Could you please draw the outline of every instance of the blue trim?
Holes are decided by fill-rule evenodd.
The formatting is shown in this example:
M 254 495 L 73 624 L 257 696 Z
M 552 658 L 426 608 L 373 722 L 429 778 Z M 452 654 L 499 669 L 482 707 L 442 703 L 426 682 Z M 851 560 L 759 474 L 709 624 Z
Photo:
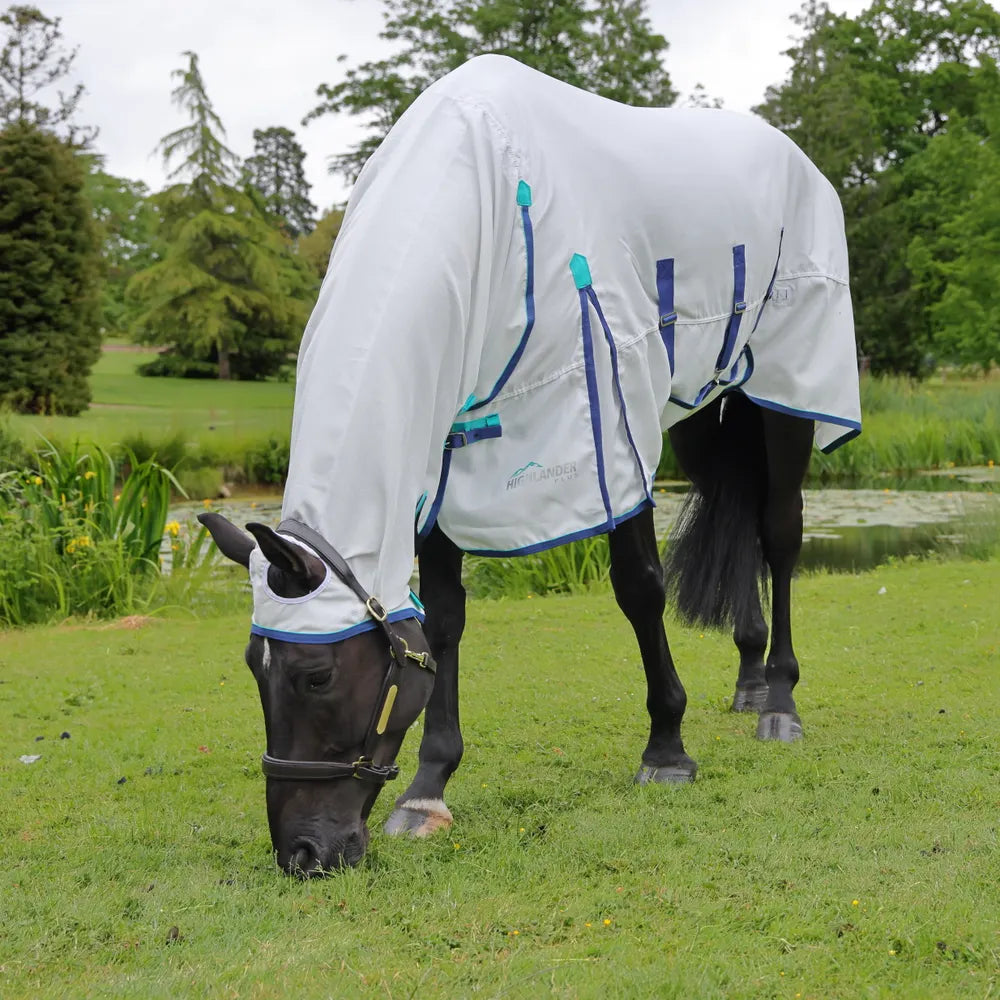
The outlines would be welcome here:
M 456 449 L 482 440 L 501 437 L 502 429 L 499 415 L 493 414 L 470 421 L 453 423 L 444 445 L 445 449 Z
M 656 260 L 656 282 L 658 298 L 658 323 L 660 334 L 667 352 L 670 373 L 673 375 L 675 368 L 675 351 L 674 346 L 677 315 L 674 302 L 674 258 Z
M 475 393 L 471 393 L 467 398 L 465 402 L 459 411 L 459 414 L 466 412 L 472 408 L 476 403 Z
M 699 404 L 690 403 L 678 397 L 671 395 L 668 401 L 673 404 L 681 407 L 685 409 L 693 411 L 699 408 Z
M 745 293 L 746 266 L 745 253 L 745 245 L 741 244 L 732 248 L 734 279 L 733 307 L 723 345 L 716 363 L 716 373 L 718 374 L 730 367 L 734 350 L 738 338 L 742 317 L 746 310 Z
M 529 209 L 531 202 L 530 188 L 523 180 L 518 183 L 517 201 L 520 207 L 524 234 L 526 255 L 526 275 L 525 298 L 526 324 L 520 340 L 515 350 L 491 391 L 484 399 L 472 402 L 467 401 L 461 412 L 477 409 L 493 401 L 508 381 L 520 360 L 527 345 L 535 320 L 534 283 L 534 249 L 533 232 Z
M 823 413 L 795 408 L 757 397 L 745 393 L 748 399 L 762 407 L 793 416 L 810 419 L 845 427 L 855 430 L 859 434 L 861 430 L 861 424 L 856 421 Z
M 861 432 L 860 428 L 853 428 L 825 447 L 820 449 L 823 454 L 829 454 L 844 444 L 859 436 Z
M 626 432 L 627 439 L 633 454 L 646 497 L 652 502 L 649 486 L 640 456 L 632 434 L 628 418 L 625 398 L 621 387 L 618 360 L 618 353 L 614 339 L 604 315 L 593 287 L 589 286 L 586 290 L 588 297 L 594 306 L 603 330 L 610 352 L 614 387 L 617 394 Z
M 512 550 L 465 550 L 471 555 L 500 558 L 529 555 L 575 541 L 607 533 L 644 510 L 655 506 L 654 501 L 646 497 L 630 510 L 598 525 L 549 540 Z
M 596 377 L 587 290 L 583 287 L 578 291 L 581 308 L 581 326 L 586 378 L 592 431 L 595 447 L 598 479 L 602 500 L 607 516 L 607 525 L 613 524 L 613 515 L 607 487 L 599 406 L 599 397 Z
M 426 490 L 424 490 L 417 502 L 415 510 L 415 522 L 418 521 L 421 512 L 427 499 L 428 494 Z
M 451 461 L 452 449 L 446 447 L 443 452 L 442 464 L 438 487 L 426 520 L 422 528 L 417 532 L 417 540 L 423 540 L 428 536 L 436 522 L 444 498 Z
M 751 335 L 755 332 L 762 316 L 766 306 L 772 295 L 775 282 L 780 261 L 784 232 L 783 226 L 779 235 L 779 240 L 778 251 L 773 271 L 763 302 L 762 302 L 753 326 L 751 330 Z
M 272 629 L 252 623 L 250 630 L 252 634 L 288 642 L 303 644 L 325 644 L 338 642 L 380 627 L 371 619 L 353 626 L 331 633 L 299 633 Z M 422 624 L 425 617 L 422 611 L 414 608 L 405 608 L 389 614 L 386 620 L 392 623 L 415 618 Z

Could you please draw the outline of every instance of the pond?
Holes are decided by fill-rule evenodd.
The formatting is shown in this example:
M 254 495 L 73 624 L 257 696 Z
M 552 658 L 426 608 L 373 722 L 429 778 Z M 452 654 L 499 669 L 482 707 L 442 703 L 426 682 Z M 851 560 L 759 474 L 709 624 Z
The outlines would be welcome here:
M 922 556 L 935 552 L 966 552 L 972 555 L 1000 538 L 1000 487 L 1000 468 L 986 467 L 979 469 L 958 469 L 917 481 L 908 481 L 905 488 L 888 487 L 861 489 L 808 489 L 804 491 L 804 539 L 800 568 L 850 572 L 873 568 L 893 557 Z M 212 507 L 241 525 L 253 519 L 276 525 L 280 519 L 280 498 L 272 497 L 219 500 Z M 685 483 L 657 484 L 655 520 L 659 534 L 666 535 L 684 499 Z M 183 504 L 170 513 L 173 518 L 189 519 L 204 507 L 200 504 Z

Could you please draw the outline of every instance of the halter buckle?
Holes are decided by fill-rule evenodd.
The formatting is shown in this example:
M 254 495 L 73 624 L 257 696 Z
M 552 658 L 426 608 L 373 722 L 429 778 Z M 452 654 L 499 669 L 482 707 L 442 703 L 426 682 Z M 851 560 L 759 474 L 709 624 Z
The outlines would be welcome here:
M 365 603 L 367 609 L 372 618 L 381 623 L 385 621 L 387 617 L 387 612 L 378 600 L 374 597 L 369 597 Z

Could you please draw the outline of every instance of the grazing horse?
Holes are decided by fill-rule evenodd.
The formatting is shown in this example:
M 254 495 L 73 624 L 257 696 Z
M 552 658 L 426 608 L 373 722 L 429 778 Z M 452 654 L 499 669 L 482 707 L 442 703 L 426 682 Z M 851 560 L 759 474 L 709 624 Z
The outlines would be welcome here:
M 790 632 L 790 579 L 801 543 L 801 486 L 813 444 L 829 450 L 860 431 L 857 371 L 842 214 L 833 189 L 791 141 L 755 118 L 718 111 L 630 108 L 574 89 L 501 56 L 474 59 L 427 89 L 393 128 L 359 178 L 299 355 L 289 472 L 279 527 L 248 524 L 249 536 L 217 514 L 200 515 L 225 555 L 248 568 L 255 606 L 246 658 L 258 684 L 265 720 L 268 819 L 279 866 L 307 875 L 358 863 L 368 846 L 367 818 L 410 725 L 427 709 L 417 771 L 386 822 L 386 831 L 421 836 L 451 823 L 444 787 L 463 755 L 458 706 L 459 645 L 465 620 L 462 554 L 527 554 L 592 534 L 609 533 L 613 593 L 636 634 L 646 677 L 650 728 L 637 782 L 689 782 L 697 770 L 680 737 L 686 699 L 664 633 L 665 579 L 686 619 L 733 627 L 740 662 L 733 708 L 760 712 L 759 737 L 789 741 L 802 735 L 792 691 L 799 675 Z M 693 486 L 663 570 L 654 533 L 652 485 L 665 430 Z M 771 649 L 757 585 L 765 566 L 771 579 Z M 409 591 L 415 553 L 419 559 L 420 597 Z

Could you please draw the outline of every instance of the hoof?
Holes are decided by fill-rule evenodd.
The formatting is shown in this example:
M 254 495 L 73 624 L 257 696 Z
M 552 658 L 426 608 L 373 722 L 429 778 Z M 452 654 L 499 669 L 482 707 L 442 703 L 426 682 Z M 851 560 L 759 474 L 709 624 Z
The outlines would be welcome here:
M 764 684 L 755 685 L 736 686 L 731 711 L 736 712 L 762 712 L 765 708 L 768 695 L 768 686 Z
M 388 835 L 398 835 L 407 834 L 416 838 L 427 837 L 439 830 L 450 828 L 454 818 L 442 799 L 413 799 L 398 804 L 385 823 L 384 830 Z
M 686 758 L 682 761 L 674 764 L 659 766 L 642 765 L 634 778 L 634 782 L 644 786 L 651 783 L 656 784 L 680 784 L 692 782 L 695 778 L 697 770 L 697 765 L 691 758 Z
M 762 712 L 759 717 L 757 731 L 757 738 L 761 740 L 774 740 L 789 743 L 799 740 L 803 735 L 801 722 L 796 713 L 768 712 Z

